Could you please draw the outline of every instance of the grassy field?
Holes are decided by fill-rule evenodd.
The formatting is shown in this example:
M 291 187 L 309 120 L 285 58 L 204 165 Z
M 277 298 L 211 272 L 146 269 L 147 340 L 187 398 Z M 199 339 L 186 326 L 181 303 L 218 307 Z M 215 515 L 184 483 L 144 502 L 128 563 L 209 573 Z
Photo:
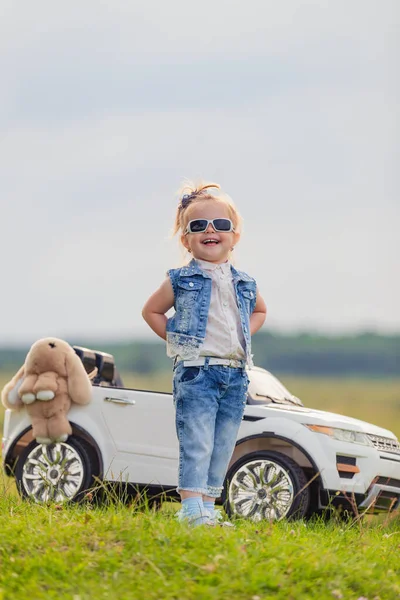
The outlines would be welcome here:
M 12 483 L 0 475 L 0 600 L 44 599 L 97 600 L 107 599 L 190 600 L 228 599 L 259 600 L 274 598 L 279 600 L 346 599 L 391 600 L 400 598 L 400 514 L 343 523 L 336 521 L 287 522 L 255 524 L 237 520 L 235 528 L 205 528 L 189 529 L 175 520 L 176 505 L 166 503 L 160 511 L 154 512 L 136 503 L 125 505 L 118 502 L 99 507 L 89 503 L 80 505 L 36 505 L 19 498 Z M 355 416 L 393 430 L 400 436 L 400 380 L 309 379 L 284 377 L 282 382 L 308 406 Z M 125 376 L 127 386 L 163 390 L 170 390 L 170 375 L 166 374 L 154 379 L 132 376 Z M 0 379 L 0 389 L 10 376 L 5 373 Z M 0 410 L 0 425 L 4 413 Z
M 400 545 L 400 517 L 393 516 L 380 523 L 364 523 L 284 522 L 258 525 L 238 521 L 235 528 L 206 527 L 193 529 L 177 522 L 171 506 L 154 513 L 134 505 L 128 506 L 117 504 L 101 508 L 89 505 L 73 506 L 39 506 L 24 502 L 3 490 L 0 495 L 0 596 L 2 600 L 42 599 L 99 600 L 105 599 L 190 600 L 228 599 L 258 600 L 272 598 L 280 600 L 342 599 L 394 600 L 400 597 L 399 549 Z

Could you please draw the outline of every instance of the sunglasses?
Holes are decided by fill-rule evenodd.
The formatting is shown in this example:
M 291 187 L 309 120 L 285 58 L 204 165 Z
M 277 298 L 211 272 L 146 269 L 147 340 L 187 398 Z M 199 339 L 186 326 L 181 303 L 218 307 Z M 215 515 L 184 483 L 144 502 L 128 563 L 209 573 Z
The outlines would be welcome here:
M 216 232 L 231 232 L 235 231 L 231 220 L 226 218 L 216 218 L 211 220 L 205 219 L 196 219 L 189 221 L 185 233 L 198 233 L 205 232 L 207 229 L 210 223 Z

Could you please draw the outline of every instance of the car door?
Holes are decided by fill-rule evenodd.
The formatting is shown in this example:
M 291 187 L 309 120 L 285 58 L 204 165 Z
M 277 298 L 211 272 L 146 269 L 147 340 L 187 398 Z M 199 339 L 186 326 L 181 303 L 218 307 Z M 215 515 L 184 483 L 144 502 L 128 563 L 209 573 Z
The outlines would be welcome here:
M 114 480 L 122 480 L 140 484 L 151 484 L 176 485 L 177 477 L 178 446 L 175 429 L 175 413 L 171 394 L 121 388 L 105 388 L 101 400 L 101 412 L 105 423 L 115 444 L 116 454 L 108 467 L 107 478 Z

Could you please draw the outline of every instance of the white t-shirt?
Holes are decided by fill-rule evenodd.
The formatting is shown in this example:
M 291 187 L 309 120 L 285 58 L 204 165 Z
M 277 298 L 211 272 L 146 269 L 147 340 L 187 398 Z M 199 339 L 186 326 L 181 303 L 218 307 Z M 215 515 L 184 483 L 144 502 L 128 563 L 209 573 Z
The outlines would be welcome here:
M 230 262 L 216 264 L 197 259 L 198 266 L 210 275 L 212 280 L 211 295 L 205 338 L 200 350 L 200 356 L 212 356 L 220 358 L 245 359 L 245 344 L 233 282 Z

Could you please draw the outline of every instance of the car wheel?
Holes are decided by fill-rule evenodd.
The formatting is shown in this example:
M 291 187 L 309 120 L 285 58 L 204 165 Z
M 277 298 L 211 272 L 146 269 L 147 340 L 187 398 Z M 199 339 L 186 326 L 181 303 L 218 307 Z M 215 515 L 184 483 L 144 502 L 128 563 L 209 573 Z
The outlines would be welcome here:
M 279 520 L 285 518 L 301 518 L 306 515 L 310 500 L 310 494 L 307 477 L 298 464 L 285 455 L 272 451 L 259 451 L 243 456 L 229 469 L 226 478 L 222 497 L 227 513 L 231 516 L 241 517 L 257 522 L 265 519 L 271 521 Z
M 71 435 L 67 441 L 48 444 L 37 444 L 35 440 L 27 446 L 18 458 L 15 470 L 15 475 L 17 486 L 21 496 L 30 498 L 37 502 L 54 501 L 60 503 L 68 501 L 79 501 L 87 490 L 93 485 L 93 475 L 97 474 L 90 447 L 87 443 Z

